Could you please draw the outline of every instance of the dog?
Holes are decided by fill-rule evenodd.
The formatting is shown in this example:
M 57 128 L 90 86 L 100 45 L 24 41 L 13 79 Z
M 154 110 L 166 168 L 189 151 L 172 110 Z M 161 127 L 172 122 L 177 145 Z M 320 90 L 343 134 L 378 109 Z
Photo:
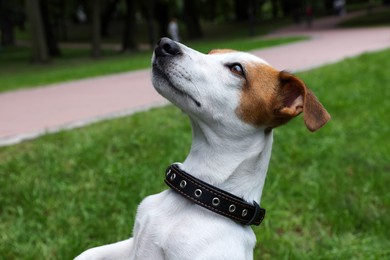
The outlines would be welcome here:
M 266 61 L 247 53 L 223 49 L 213 50 L 206 55 L 166 38 L 162 38 L 156 46 L 152 59 L 152 82 L 157 91 L 189 116 L 193 133 L 193 142 L 189 153 L 184 162 L 175 164 L 168 170 L 166 181 L 171 188 L 160 193 L 146 197 L 138 207 L 132 238 L 112 244 L 90 249 L 78 256 L 76 260 L 91 259 L 114 259 L 187 260 L 225 259 L 240 260 L 253 259 L 253 250 L 256 242 L 256 238 L 250 226 L 256 217 L 258 225 L 264 216 L 264 210 L 259 207 L 271 153 L 273 138 L 273 129 L 284 124 L 303 112 L 303 117 L 306 127 L 311 131 L 316 131 L 331 119 L 329 114 L 313 93 L 299 78 L 285 71 L 278 71 L 270 66 Z M 180 191 L 187 183 L 194 184 L 201 183 L 195 191 L 195 196 L 187 195 Z M 197 195 L 202 196 L 202 188 L 204 193 L 216 194 L 221 197 L 209 197 L 210 203 L 195 203 Z M 220 198 L 236 200 L 236 204 L 226 205 L 227 209 L 219 211 L 211 209 L 220 206 Z M 250 211 L 253 216 L 252 220 L 239 220 Z M 174 180 L 179 172 L 184 172 L 179 183 L 173 184 Z M 234 211 L 239 212 L 233 217 L 227 215 Z

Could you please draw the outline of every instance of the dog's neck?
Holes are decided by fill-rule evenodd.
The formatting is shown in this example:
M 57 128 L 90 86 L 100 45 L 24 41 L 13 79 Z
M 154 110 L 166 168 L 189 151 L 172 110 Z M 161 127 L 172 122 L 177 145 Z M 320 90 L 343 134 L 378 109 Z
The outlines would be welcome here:
M 209 128 L 209 126 L 198 121 L 191 120 L 193 133 L 193 140 L 190 152 L 181 167 L 190 174 L 208 183 L 242 198 L 249 202 L 255 201 L 260 203 L 261 196 L 270 158 L 272 146 L 272 132 L 266 133 L 260 130 L 255 131 L 251 134 L 244 137 L 240 137 L 233 134 Z

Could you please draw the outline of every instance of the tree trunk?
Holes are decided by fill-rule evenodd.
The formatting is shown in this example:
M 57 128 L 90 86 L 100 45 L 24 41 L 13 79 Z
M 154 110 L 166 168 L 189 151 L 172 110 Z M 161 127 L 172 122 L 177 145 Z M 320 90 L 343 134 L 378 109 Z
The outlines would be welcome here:
M 140 3 L 141 11 L 142 14 L 147 23 L 148 34 L 149 44 L 152 49 L 156 43 L 156 31 L 153 18 L 153 11 L 154 1 L 152 0 L 145 0 Z
M 101 35 L 104 37 L 109 36 L 109 25 L 113 17 L 113 15 L 117 8 L 117 6 L 120 0 L 110 0 L 108 4 L 105 6 L 104 10 L 105 10 L 103 14 L 102 13 L 101 28 Z
M 14 26 L 12 22 L 6 17 L 4 17 L 0 22 L 1 40 L 1 45 L 6 46 L 8 46 L 15 45 L 14 30 Z
M 100 31 L 101 33 L 100 24 L 101 26 L 100 19 L 100 0 L 91 0 L 92 10 L 92 57 L 97 58 L 101 56 L 101 36 Z
M 249 0 L 248 11 L 247 10 L 249 17 L 249 36 L 252 37 L 255 35 L 255 20 L 256 10 L 254 0 Z
M 58 38 L 63 40 L 67 40 L 67 29 L 66 18 L 66 14 L 62 12 L 58 18 L 58 29 L 59 33 L 58 34 Z M 59 5 L 60 10 L 65 10 L 66 3 L 65 1 L 67 0 L 59 0 Z
M 279 5 L 278 0 L 271 0 L 272 14 L 272 16 L 274 19 L 278 17 L 279 11 Z
M 41 0 L 40 3 L 42 19 L 44 29 L 45 33 L 45 39 L 48 49 L 49 55 L 52 57 L 57 57 L 61 56 L 61 53 L 58 44 L 57 38 L 52 29 L 53 28 L 53 24 L 51 23 L 50 14 L 49 8 L 47 0 Z
M 196 2 L 195 0 L 184 0 L 184 6 L 183 4 L 185 20 L 188 30 L 188 37 L 192 39 L 202 37 L 202 32 L 200 27 L 199 16 L 197 7 Z
M 132 0 L 125 0 L 126 2 L 126 12 L 123 36 L 122 45 L 122 50 L 123 52 L 130 51 L 136 49 L 135 36 L 135 8 L 134 1 Z
M 234 3 L 235 12 L 236 20 L 239 21 L 248 21 L 250 17 L 249 16 L 249 11 L 248 13 L 249 5 L 249 0 L 235 0 Z
M 0 0 L 0 25 L 1 45 L 6 46 L 11 45 L 15 45 L 14 30 L 15 23 L 14 14 L 12 11 L 12 4 L 11 4 L 5 0 Z
M 159 26 L 159 36 L 162 37 L 166 37 L 168 34 L 167 29 L 169 22 L 170 19 L 169 14 L 169 5 L 167 2 L 161 1 L 156 1 L 154 5 L 153 12 L 154 10 L 154 16 Z
M 26 3 L 26 11 L 28 18 L 30 22 L 32 39 L 32 46 L 33 62 L 42 63 L 46 63 L 50 60 L 49 58 L 48 51 L 45 39 L 45 33 L 43 25 L 40 7 L 39 0 L 27 0 Z

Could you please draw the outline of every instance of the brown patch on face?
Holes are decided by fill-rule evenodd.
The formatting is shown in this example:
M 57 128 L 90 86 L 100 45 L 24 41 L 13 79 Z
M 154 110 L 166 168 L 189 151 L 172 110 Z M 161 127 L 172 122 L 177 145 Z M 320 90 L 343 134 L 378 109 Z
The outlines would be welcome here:
M 279 72 L 268 65 L 251 63 L 249 64 L 245 64 L 246 76 L 246 82 L 242 89 L 242 93 L 239 108 L 238 106 L 237 112 L 244 122 L 257 126 L 265 126 L 270 127 L 274 125 L 274 119 L 275 117 L 273 109 L 274 105 L 274 101 L 277 94 L 277 90 L 279 82 L 278 78 Z
M 211 50 L 208 54 L 221 54 L 228 53 L 237 52 L 236 50 L 228 49 L 215 49 Z

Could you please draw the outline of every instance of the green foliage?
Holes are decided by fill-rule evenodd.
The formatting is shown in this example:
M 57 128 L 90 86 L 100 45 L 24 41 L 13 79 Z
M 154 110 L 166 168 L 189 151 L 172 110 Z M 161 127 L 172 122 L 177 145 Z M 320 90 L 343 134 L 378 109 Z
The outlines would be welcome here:
M 273 154 L 261 204 L 267 209 L 267 215 L 263 225 L 254 228 L 258 241 L 255 251 L 255 259 L 386 259 L 390 257 L 390 196 L 388 190 L 390 183 L 390 144 L 388 140 L 389 126 L 390 92 L 384 84 L 390 81 L 388 70 L 390 50 L 366 55 L 300 74 L 309 87 L 314 91 L 332 116 L 332 120 L 320 131 L 312 134 L 305 129 L 301 117 L 276 130 Z M 87 248 L 124 239 L 131 235 L 137 204 L 146 196 L 167 188 L 163 183 L 163 171 L 171 162 L 184 160 L 190 146 L 191 132 L 188 120 L 178 109 L 170 106 L 127 117 L 103 122 L 79 129 L 44 136 L 36 140 L 9 147 L 0 148 L 0 255 L 5 259 L 70 259 Z

